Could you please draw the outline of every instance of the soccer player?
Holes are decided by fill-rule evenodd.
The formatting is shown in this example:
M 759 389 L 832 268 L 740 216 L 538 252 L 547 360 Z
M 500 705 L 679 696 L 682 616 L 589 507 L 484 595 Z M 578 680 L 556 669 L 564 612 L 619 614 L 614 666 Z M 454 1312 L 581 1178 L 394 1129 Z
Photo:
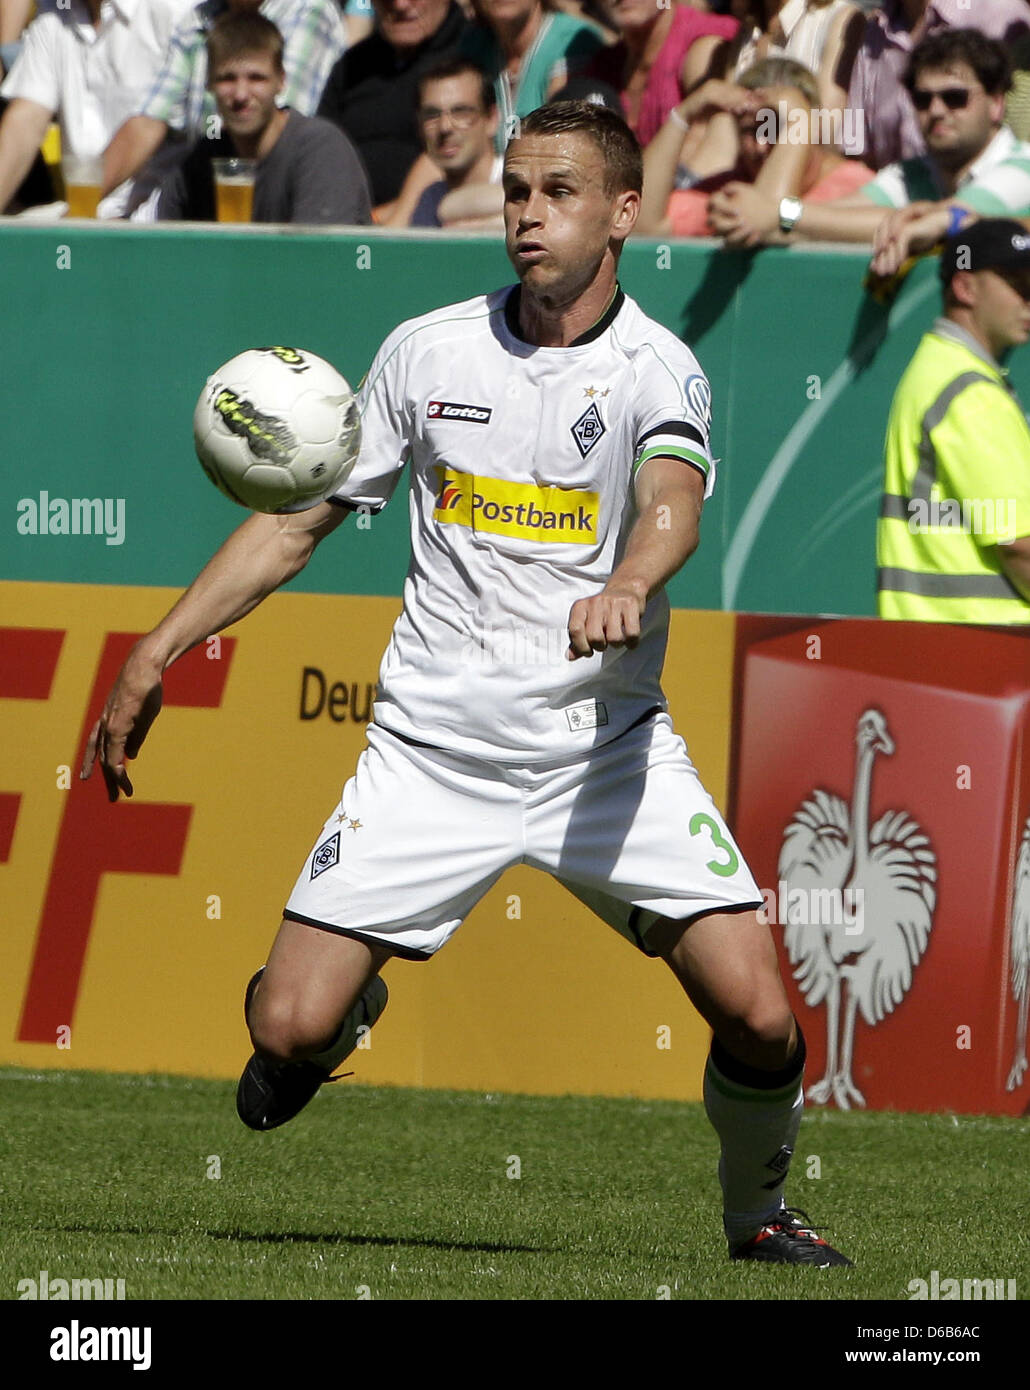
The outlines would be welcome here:
M 782 983 L 759 889 L 671 724 L 659 683 L 670 614 L 664 585 L 696 548 L 703 500 L 713 489 L 709 385 L 691 351 L 643 312 L 617 285 L 617 261 L 640 208 L 641 150 L 620 115 L 587 103 L 568 102 L 533 111 L 505 152 L 505 244 L 521 284 L 407 321 L 387 337 L 359 389 L 364 440 L 356 467 L 336 496 L 303 514 L 251 517 L 227 540 L 165 619 L 133 649 L 88 740 L 82 775 L 99 759 L 110 799 L 133 794 L 124 759 L 135 756 L 159 709 L 162 672 L 184 652 L 240 618 L 298 571 L 350 510 L 383 508 L 410 462 L 413 548 L 403 607 L 384 658 L 367 747 L 300 873 L 266 966 L 248 986 L 245 1010 L 255 1049 L 240 1081 L 236 1103 L 243 1122 L 260 1131 L 288 1121 L 307 1103 L 386 1005 L 380 971 L 391 956 L 424 961 L 440 948 L 506 867 L 521 861 L 549 871 L 643 952 L 664 959 L 715 1033 L 705 1073 L 705 1106 L 721 1142 L 724 1225 L 731 1258 L 824 1266 L 850 1264 L 783 1203 L 783 1189 L 801 1118 L 804 1045 Z

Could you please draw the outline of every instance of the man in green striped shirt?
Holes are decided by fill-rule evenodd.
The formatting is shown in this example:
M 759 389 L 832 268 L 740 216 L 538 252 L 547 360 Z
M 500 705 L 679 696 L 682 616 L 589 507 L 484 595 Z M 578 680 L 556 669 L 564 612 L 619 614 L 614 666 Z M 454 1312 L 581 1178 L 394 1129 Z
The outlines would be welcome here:
M 984 219 L 948 240 L 941 261 L 945 312 L 923 339 L 901 381 L 892 406 L 886 440 L 884 493 L 877 533 L 878 607 L 883 618 L 989 624 L 1030 624 L 1030 427 L 1000 363 L 1008 351 L 1030 339 L 1030 236 L 1021 224 L 1009 219 Z

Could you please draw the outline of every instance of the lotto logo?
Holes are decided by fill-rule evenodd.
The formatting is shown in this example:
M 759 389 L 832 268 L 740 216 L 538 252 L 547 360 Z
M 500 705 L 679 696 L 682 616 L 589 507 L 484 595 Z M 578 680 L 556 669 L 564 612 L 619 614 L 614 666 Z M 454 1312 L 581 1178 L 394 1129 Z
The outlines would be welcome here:
M 474 423 L 489 423 L 493 409 L 483 406 L 471 405 L 435 400 L 430 400 L 427 405 L 427 418 Z

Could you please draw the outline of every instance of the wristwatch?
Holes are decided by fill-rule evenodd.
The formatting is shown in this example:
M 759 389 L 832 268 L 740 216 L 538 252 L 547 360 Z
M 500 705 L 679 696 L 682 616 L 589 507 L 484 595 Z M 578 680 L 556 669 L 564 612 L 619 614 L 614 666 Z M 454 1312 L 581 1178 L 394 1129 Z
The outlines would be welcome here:
M 794 197 L 784 197 L 779 204 L 779 226 L 782 233 L 787 234 L 793 231 L 800 219 L 804 210 L 804 205 L 801 199 Z

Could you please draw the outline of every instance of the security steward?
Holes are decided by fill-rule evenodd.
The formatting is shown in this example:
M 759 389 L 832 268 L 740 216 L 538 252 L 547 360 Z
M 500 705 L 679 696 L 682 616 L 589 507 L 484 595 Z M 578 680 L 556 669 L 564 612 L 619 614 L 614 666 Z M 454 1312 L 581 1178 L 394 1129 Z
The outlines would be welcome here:
M 885 487 L 877 533 L 878 607 L 881 618 L 1003 625 L 1030 624 L 1030 427 L 1001 362 L 1010 350 L 1030 339 L 1030 234 L 1019 221 L 984 218 L 948 239 L 940 259 L 945 311 L 922 340 L 897 389 L 890 414 L 885 447 Z

